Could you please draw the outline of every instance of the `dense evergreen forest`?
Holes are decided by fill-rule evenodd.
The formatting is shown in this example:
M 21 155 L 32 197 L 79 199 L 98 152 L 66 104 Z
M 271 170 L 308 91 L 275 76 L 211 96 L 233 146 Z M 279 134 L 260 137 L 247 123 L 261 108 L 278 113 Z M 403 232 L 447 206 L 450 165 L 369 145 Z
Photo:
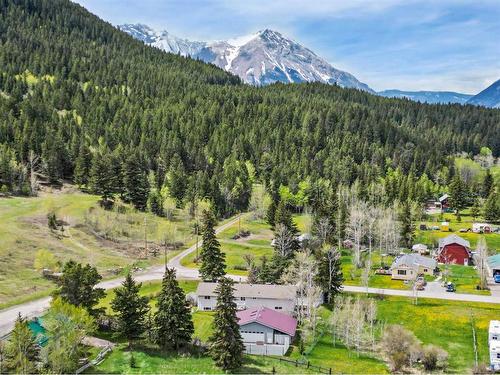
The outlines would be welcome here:
M 138 208 L 155 207 L 155 194 L 164 187 L 180 206 L 188 199 L 209 198 L 221 217 L 247 207 L 253 180 L 264 182 L 273 193 L 283 184 L 296 193 L 301 181 L 329 181 L 330 186 L 357 184 L 366 187 L 385 181 L 387 199 L 408 198 L 426 199 L 425 193 L 417 198 L 412 187 L 418 182 L 446 185 L 454 175 L 450 156 L 458 152 L 477 154 L 484 145 L 496 156 L 500 156 L 500 111 L 462 105 L 429 105 L 375 96 L 361 91 L 316 83 L 254 87 L 242 84 L 239 79 L 211 65 L 174 55 L 146 46 L 67 0 L 0 0 L 0 188 L 19 194 L 30 194 L 30 173 L 34 170 L 52 184 L 68 179 L 108 199 L 118 195 Z

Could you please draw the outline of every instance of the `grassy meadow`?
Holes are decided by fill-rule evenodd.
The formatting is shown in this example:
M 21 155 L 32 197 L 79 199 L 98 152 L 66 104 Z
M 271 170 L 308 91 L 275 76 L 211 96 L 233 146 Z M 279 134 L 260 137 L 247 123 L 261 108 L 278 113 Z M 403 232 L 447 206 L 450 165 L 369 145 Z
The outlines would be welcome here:
M 73 259 L 83 263 L 89 263 L 96 266 L 103 277 L 108 278 L 125 272 L 132 267 L 142 267 L 162 261 L 162 249 L 160 245 L 163 241 L 176 242 L 180 250 L 193 243 L 192 224 L 188 216 L 187 210 L 174 210 L 172 219 L 168 220 L 146 213 L 140 213 L 125 205 L 119 210 L 106 211 L 99 207 L 97 196 L 82 193 L 71 187 L 66 186 L 61 190 L 41 193 L 39 197 L 10 197 L 0 198 L 0 266 L 0 309 L 5 307 L 49 294 L 54 287 L 54 283 L 42 277 L 40 271 L 34 268 L 35 255 L 39 249 L 48 249 L 60 263 Z M 53 231 L 48 228 L 47 214 L 54 211 L 58 220 L 64 221 L 64 231 Z M 160 251 L 156 258 L 150 254 L 144 260 L 144 235 L 146 231 L 149 249 L 155 248 Z

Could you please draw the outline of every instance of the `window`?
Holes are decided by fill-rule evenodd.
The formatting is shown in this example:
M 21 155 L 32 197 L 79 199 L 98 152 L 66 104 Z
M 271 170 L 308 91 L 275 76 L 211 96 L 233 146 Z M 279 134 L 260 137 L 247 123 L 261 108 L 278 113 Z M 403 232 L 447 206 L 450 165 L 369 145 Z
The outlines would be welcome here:
M 406 275 L 407 273 L 407 271 L 405 270 L 398 270 L 398 275 Z
M 497 359 L 500 359 L 500 353 L 497 353 Z
M 282 310 L 282 306 L 275 306 L 275 310 Z
M 206 300 L 209 300 L 210 298 L 210 296 L 204 296 L 205 301 Z
M 428 272 L 428 269 L 426 268 L 422 271 L 427 272 Z
M 204 307 L 204 311 L 210 311 L 213 309 L 210 307 Z
M 247 299 L 244 297 L 240 297 L 240 298 L 241 301 L 245 301 Z

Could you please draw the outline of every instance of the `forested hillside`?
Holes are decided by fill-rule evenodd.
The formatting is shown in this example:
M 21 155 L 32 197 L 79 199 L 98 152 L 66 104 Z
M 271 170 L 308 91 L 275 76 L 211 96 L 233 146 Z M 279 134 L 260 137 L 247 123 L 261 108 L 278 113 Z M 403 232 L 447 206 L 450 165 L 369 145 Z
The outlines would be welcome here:
M 67 0 L 0 0 L 0 188 L 19 194 L 29 194 L 30 151 L 41 159 L 32 167 L 51 184 L 67 178 L 107 198 L 117 195 L 144 210 L 154 191 L 164 188 L 180 203 L 200 196 L 211 199 L 221 216 L 247 207 L 252 179 L 258 179 L 276 190 L 281 183 L 295 189 L 300 181 L 322 177 L 331 181 L 332 186 L 349 185 L 357 180 L 366 187 L 393 171 L 397 171 L 396 185 L 413 183 L 423 175 L 439 183 L 447 183 L 453 174 L 453 164 L 449 156 L 461 151 L 477 154 L 482 146 L 490 147 L 494 156 L 500 155 L 500 111 L 470 106 L 420 104 L 407 100 L 387 99 L 356 90 L 321 84 L 275 85 L 259 88 L 241 84 L 239 79 L 211 65 L 166 53 L 144 45 Z M 399 194 L 414 194 L 393 185 L 387 199 L 394 199 Z

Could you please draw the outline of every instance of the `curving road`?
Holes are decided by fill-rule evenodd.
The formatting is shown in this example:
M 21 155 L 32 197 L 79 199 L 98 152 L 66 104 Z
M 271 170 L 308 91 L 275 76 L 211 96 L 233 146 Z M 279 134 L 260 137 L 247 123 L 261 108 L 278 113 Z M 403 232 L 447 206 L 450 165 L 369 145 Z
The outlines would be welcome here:
M 50 306 L 51 296 L 39 299 L 14 306 L 0 311 L 0 337 L 10 332 L 19 313 L 25 317 L 32 317 L 41 315 Z M 177 277 L 184 279 L 199 279 L 199 274 L 197 269 L 189 268 L 182 266 L 180 260 L 196 250 L 197 244 L 194 244 L 171 259 L 168 263 L 168 267 L 177 269 Z M 138 281 L 143 281 L 162 280 L 164 272 L 164 265 L 159 266 L 152 266 L 143 271 L 134 274 L 134 278 Z M 96 286 L 106 289 L 112 289 L 120 286 L 124 279 L 123 277 L 102 281 Z M 240 215 L 236 217 L 224 224 L 216 228 L 216 233 L 219 233 L 227 229 L 234 224 L 238 222 Z M 243 281 L 245 277 L 237 276 L 230 276 L 237 281 Z M 197 246 L 201 246 L 201 241 L 199 241 Z
M 51 297 L 44 298 L 14 306 L 8 309 L 0 310 L 0 337 L 10 332 L 19 313 L 23 316 L 31 317 L 41 315 L 49 306 Z M 480 295 L 449 293 L 442 291 L 424 291 L 418 291 L 418 298 L 429 298 L 469 302 L 479 302 L 500 304 L 500 297 L 497 293 L 490 296 Z M 168 267 L 177 269 L 177 277 L 184 279 L 199 279 L 199 274 L 197 269 L 184 267 L 181 263 L 181 259 L 192 253 L 197 249 L 195 244 L 172 258 L 168 263 Z M 414 292 L 406 290 L 385 289 L 345 285 L 343 290 L 347 292 L 358 293 L 378 294 L 391 296 L 414 297 Z M 134 274 L 134 278 L 138 281 L 162 280 L 164 271 L 164 265 L 151 267 L 141 272 Z M 123 282 L 124 277 L 102 281 L 97 287 L 108 289 L 116 288 Z M 217 228 L 216 233 L 222 232 L 237 222 L 240 217 L 238 216 Z M 237 281 L 244 281 L 247 277 L 232 275 L 228 276 Z M 201 241 L 199 241 L 197 246 L 201 246 Z

